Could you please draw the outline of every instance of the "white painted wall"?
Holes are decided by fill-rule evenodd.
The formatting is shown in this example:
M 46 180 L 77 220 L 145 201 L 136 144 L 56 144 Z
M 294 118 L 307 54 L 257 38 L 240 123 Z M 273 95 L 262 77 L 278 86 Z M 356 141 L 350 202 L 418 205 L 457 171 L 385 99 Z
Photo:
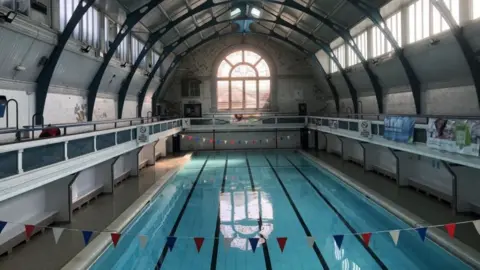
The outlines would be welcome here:
M 111 162 L 105 162 L 95 166 L 87 169 L 81 172 L 80 173 L 75 181 L 71 186 L 72 194 L 72 202 L 76 202 L 79 199 L 97 189 L 103 187 L 104 183 L 106 177 L 110 177 L 109 173 L 111 169 Z
M 342 143 L 338 137 L 334 135 L 329 134 L 325 134 L 327 137 L 327 152 L 332 152 L 337 154 L 340 155 L 342 154 Z

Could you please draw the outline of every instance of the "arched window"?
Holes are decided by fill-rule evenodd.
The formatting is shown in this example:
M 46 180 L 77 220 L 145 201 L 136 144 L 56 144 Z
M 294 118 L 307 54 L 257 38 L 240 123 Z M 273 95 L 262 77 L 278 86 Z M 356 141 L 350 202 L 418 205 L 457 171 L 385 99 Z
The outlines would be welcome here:
M 266 61 L 259 55 L 251 51 L 245 50 L 241 50 L 232 53 L 225 57 L 221 62 L 217 71 L 217 106 L 218 110 L 241 110 L 245 109 L 262 110 L 269 108 L 271 80 L 269 67 Z

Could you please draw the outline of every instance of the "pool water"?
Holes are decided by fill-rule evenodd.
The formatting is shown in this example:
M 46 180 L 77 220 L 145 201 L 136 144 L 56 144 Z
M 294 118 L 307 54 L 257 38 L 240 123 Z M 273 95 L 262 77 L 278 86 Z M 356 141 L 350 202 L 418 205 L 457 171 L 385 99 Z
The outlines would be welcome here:
M 90 269 L 289 269 L 353 269 L 470 269 L 470 267 L 428 239 L 423 242 L 415 230 L 401 232 L 397 246 L 395 246 L 389 233 L 373 234 L 368 246 L 364 245 L 358 233 L 410 228 L 408 225 L 342 182 L 323 168 L 317 166 L 300 154 L 293 151 L 261 152 L 197 152 L 188 163 L 173 178 L 168 181 L 156 197 L 126 228 L 116 248 L 111 245 Z M 276 237 L 286 237 L 287 241 L 282 254 Z M 194 237 L 203 237 L 204 241 L 199 253 L 194 242 Z M 340 248 L 336 245 L 332 235 L 345 235 Z M 167 236 L 177 237 L 171 252 L 167 246 Z M 146 245 L 142 247 L 137 235 L 146 235 L 148 239 Z M 255 238 L 259 240 L 254 253 L 249 238 Z

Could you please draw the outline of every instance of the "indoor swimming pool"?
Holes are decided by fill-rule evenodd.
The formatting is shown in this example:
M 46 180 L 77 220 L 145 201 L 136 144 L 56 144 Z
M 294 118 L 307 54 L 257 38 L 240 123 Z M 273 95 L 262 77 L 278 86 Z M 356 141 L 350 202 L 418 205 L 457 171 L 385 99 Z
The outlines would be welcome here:
M 407 224 L 344 183 L 326 170 L 319 167 L 299 153 L 293 151 L 247 152 L 203 152 L 194 154 L 191 160 L 171 179 L 167 182 L 159 193 L 130 224 L 122 233 L 122 237 L 115 248 L 111 244 L 90 269 L 287 269 L 353 269 L 470 269 L 470 267 L 427 238 L 423 241 L 416 230 L 402 230 L 396 246 L 389 231 L 410 228 Z M 367 246 L 359 233 L 373 232 Z M 333 235 L 343 235 L 343 240 L 339 248 L 334 239 Z M 286 244 L 282 253 L 277 238 L 286 238 Z M 198 253 L 197 244 L 203 243 Z

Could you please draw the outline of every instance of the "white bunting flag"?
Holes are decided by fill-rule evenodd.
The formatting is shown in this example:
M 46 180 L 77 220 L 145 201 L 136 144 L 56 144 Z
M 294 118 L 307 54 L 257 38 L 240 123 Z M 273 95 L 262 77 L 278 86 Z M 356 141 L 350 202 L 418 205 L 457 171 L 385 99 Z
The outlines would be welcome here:
M 224 140 L 224 144 L 227 144 L 227 140 Z
M 268 143 L 268 141 L 270 140 L 266 139 L 266 143 Z
M 203 142 L 207 141 L 206 140 L 205 136 L 203 139 Z
M 245 144 L 248 144 L 248 142 L 249 141 L 245 140 Z
M 185 138 L 185 135 L 182 135 L 182 139 Z
M 61 236 L 64 230 L 64 228 L 52 228 L 55 241 L 56 245 L 58 243 L 59 239 Z
M 139 235 L 138 238 L 139 238 L 140 246 L 142 249 L 145 248 L 145 247 L 147 243 L 148 239 L 146 235 Z
M 287 136 L 287 139 L 290 139 L 290 136 Z
M 480 220 L 475 220 L 477 221 L 473 221 L 473 224 L 479 234 L 480 234 Z
M 231 242 L 235 239 L 231 238 L 224 238 L 224 246 L 225 250 L 228 250 L 230 248 L 231 244 Z
M 394 230 L 389 232 L 395 245 L 396 247 L 397 245 L 400 233 L 400 230 Z
M 307 238 L 307 242 L 309 247 L 312 247 L 315 241 L 314 237 L 310 236 L 308 237 Z

